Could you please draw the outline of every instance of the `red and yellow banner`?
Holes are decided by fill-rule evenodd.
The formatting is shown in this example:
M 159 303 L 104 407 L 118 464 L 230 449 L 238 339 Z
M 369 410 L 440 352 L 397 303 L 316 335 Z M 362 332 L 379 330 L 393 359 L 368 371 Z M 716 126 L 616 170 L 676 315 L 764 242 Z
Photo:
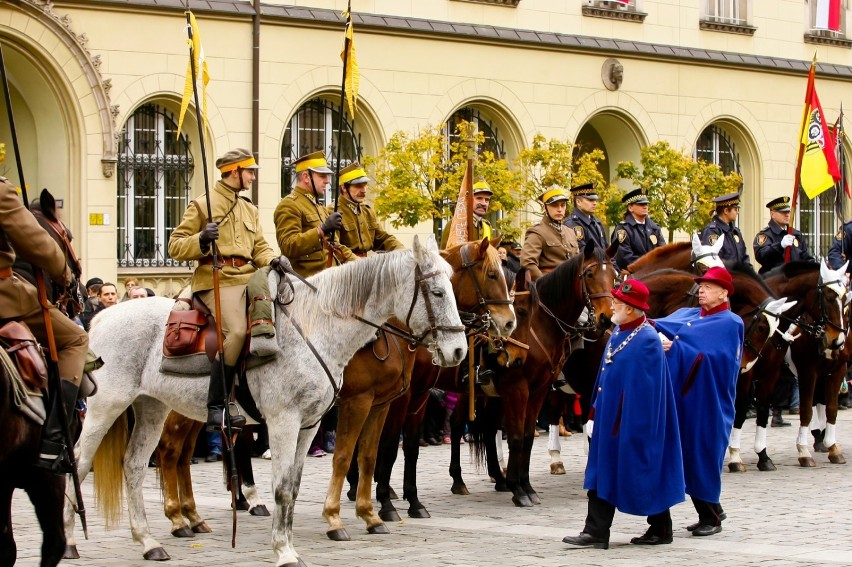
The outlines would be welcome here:
M 811 66 L 805 110 L 800 135 L 800 142 L 803 147 L 801 160 L 800 183 L 802 188 L 808 197 L 812 199 L 821 193 L 833 187 L 841 177 L 836 157 L 834 137 L 827 123 L 815 88 L 814 79 L 815 66 Z

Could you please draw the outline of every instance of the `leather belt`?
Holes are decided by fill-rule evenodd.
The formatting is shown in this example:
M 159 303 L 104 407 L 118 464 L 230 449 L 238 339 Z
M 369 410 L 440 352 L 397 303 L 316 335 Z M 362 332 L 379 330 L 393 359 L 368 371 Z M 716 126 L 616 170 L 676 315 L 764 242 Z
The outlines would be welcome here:
M 13 271 L 11 267 L 7 267 L 5 268 L 0 268 L 0 279 L 5 279 L 13 276 Z
M 242 257 L 230 256 L 219 256 L 220 266 L 228 266 L 238 268 L 246 265 L 250 263 L 250 261 Z M 213 265 L 213 256 L 207 256 L 199 260 L 199 265 Z
M 353 253 L 357 256 L 361 258 L 363 258 L 367 257 L 367 253 L 365 252 L 357 252 L 353 251 Z

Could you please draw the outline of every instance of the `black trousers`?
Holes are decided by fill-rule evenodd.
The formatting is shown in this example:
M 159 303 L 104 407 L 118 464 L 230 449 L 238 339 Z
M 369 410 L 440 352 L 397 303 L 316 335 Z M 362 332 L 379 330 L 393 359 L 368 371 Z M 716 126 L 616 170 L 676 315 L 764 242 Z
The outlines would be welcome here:
M 694 497 L 690 497 L 699 516 L 699 522 L 704 525 L 717 526 L 721 525 L 721 519 L 720 517 L 723 512 L 722 506 L 718 503 L 712 503 L 701 500 Z
M 614 518 L 615 508 L 612 504 L 598 497 L 596 490 L 589 490 L 588 495 L 588 512 L 583 532 L 599 538 L 609 539 L 611 526 Z M 672 534 L 672 523 L 669 509 L 663 512 L 648 516 L 647 523 L 652 527 L 648 530 L 653 534 L 663 537 Z

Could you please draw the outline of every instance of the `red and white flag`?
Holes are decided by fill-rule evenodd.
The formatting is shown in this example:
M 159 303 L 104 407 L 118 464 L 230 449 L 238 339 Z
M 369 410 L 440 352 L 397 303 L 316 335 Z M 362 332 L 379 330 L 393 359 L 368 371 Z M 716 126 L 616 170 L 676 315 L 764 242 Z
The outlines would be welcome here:
M 814 27 L 817 29 L 824 29 L 836 31 L 840 31 L 841 27 L 841 16 L 842 0 L 816 0 L 816 11 Z

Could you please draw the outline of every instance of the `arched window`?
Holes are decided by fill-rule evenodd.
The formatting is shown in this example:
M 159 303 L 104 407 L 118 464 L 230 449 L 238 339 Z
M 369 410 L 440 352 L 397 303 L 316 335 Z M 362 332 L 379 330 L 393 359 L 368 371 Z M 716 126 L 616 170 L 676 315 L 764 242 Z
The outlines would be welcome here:
M 444 130 L 448 140 L 451 144 L 458 141 L 457 126 L 463 121 L 473 123 L 477 131 L 483 132 L 485 138 L 484 143 L 477 147 L 477 152 L 489 151 L 493 153 L 496 159 L 500 159 L 505 158 L 505 145 L 503 140 L 499 135 L 498 128 L 489 120 L 482 115 L 477 109 L 469 107 L 464 107 L 453 113 L 445 123 Z
M 695 159 L 699 159 L 719 166 L 725 175 L 734 172 L 741 174 L 739 155 L 729 135 L 721 128 L 715 125 L 711 125 L 704 130 L 696 143 L 695 154 Z
M 293 116 L 285 132 L 281 152 L 282 161 L 281 180 L 281 197 L 291 193 L 294 176 L 293 163 L 301 156 L 317 151 L 324 151 L 331 168 L 335 170 L 339 129 L 339 114 L 337 104 L 324 98 L 316 98 L 304 103 Z M 352 122 L 344 119 L 344 135 L 342 136 L 341 169 L 355 161 L 360 161 L 362 151 L 360 134 L 354 134 Z
M 157 267 L 182 265 L 168 257 L 168 240 L 173 230 L 180 222 L 190 199 L 190 187 L 194 166 L 186 136 L 177 137 L 177 127 L 173 114 L 154 104 L 146 104 L 135 111 L 128 120 L 121 134 L 118 157 L 117 202 L 117 258 L 119 267 Z

